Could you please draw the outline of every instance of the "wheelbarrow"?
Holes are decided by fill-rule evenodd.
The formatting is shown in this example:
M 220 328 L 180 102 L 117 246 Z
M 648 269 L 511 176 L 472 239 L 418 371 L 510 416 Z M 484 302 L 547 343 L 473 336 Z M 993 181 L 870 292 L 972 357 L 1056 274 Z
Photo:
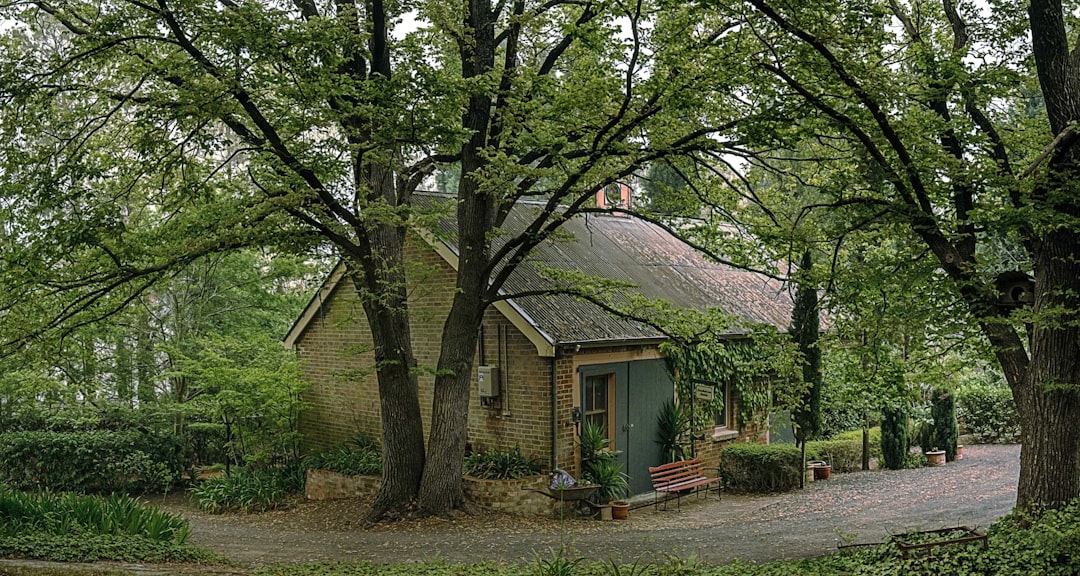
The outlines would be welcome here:
M 598 484 L 577 484 L 572 486 L 563 488 L 554 488 L 546 487 L 542 489 L 532 488 L 522 488 L 522 490 L 535 492 L 561 502 L 565 505 L 569 505 L 580 514 L 592 516 L 603 507 L 588 500 L 601 486 Z

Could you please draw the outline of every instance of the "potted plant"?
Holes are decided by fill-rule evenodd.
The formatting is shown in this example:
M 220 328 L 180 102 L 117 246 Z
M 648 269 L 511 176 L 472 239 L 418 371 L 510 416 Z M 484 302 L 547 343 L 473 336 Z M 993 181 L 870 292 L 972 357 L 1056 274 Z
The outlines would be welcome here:
M 612 500 L 610 503 L 612 514 L 612 519 L 619 520 L 627 519 L 630 505 L 628 501 L 622 500 Z
M 932 450 L 925 453 L 927 460 L 927 466 L 944 466 L 946 459 L 946 453 L 944 450 L 940 450 L 935 446 Z
M 613 459 L 595 463 L 585 470 L 585 478 L 591 482 L 600 485 L 595 494 L 597 502 L 606 502 L 624 497 L 628 491 L 629 487 L 628 477 L 622 470 L 622 465 Z
M 605 503 L 621 498 L 629 492 L 629 479 L 622 469 L 622 464 L 617 461 L 618 452 L 610 449 L 610 442 L 602 426 L 587 422 L 583 427 L 579 437 L 579 445 L 582 457 L 582 476 L 584 480 L 599 486 L 592 499 L 598 503 Z M 618 518 L 620 513 L 624 519 L 628 505 L 617 505 L 612 501 L 612 516 Z
M 829 478 L 831 473 L 831 466 L 825 461 L 815 461 L 810 463 L 812 465 L 814 480 L 825 480 Z

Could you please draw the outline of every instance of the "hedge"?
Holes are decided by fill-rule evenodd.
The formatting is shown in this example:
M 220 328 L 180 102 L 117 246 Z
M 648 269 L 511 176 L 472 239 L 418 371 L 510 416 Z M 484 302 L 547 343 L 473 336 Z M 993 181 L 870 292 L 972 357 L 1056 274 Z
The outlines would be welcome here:
M 735 492 L 764 493 L 788 491 L 799 488 L 802 474 L 801 451 L 792 445 L 732 444 L 722 449 L 720 463 L 720 474 L 725 484 L 725 489 Z
M 1020 436 L 1019 420 L 1011 391 L 1005 386 L 976 384 L 961 387 L 957 393 L 957 416 L 961 428 L 973 435 L 976 441 L 982 443 L 1002 442 L 1007 443 L 1016 442 Z
M 807 442 L 807 460 L 822 460 L 828 462 L 832 467 L 833 472 L 843 473 L 858 471 L 862 469 L 862 430 L 856 430 L 839 434 L 829 440 Z M 869 429 L 870 458 L 881 458 L 881 431 L 879 427 Z
M 76 432 L 30 431 L 0 433 L 0 482 L 17 489 L 100 493 L 167 490 L 183 472 L 183 443 L 175 437 L 132 430 L 110 431 L 95 430 Z

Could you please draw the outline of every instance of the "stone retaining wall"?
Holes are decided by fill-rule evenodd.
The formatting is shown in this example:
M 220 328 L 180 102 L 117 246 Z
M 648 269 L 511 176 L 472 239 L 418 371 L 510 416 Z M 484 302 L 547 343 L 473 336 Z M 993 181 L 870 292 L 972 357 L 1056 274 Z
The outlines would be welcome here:
M 526 516 L 533 515 L 552 515 L 557 501 L 528 489 L 545 489 L 551 480 L 549 476 L 541 475 L 511 480 L 486 480 L 466 476 L 463 480 L 463 487 L 466 501 L 477 506 L 510 514 Z
M 463 478 L 463 488 L 466 501 L 475 506 L 516 515 L 551 515 L 555 510 L 557 501 L 527 489 L 544 489 L 551 480 L 547 475 L 541 475 L 512 480 L 487 480 L 470 477 Z M 305 497 L 310 500 L 323 500 L 373 497 L 379 486 L 380 480 L 379 476 L 346 475 L 325 470 L 309 469 L 306 475 Z
M 376 493 L 381 480 L 380 476 L 347 475 L 325 470 L 315 469 L 309 469 L 306 474 L 305 495 L 308 500 L 323 500 L 371 497 Z

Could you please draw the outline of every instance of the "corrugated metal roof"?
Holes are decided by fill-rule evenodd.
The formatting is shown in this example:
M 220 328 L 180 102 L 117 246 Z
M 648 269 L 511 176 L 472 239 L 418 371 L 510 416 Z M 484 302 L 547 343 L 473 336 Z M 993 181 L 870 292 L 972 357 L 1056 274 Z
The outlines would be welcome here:
M 663 299 L 678 307 L 699 309 L 718 307 L 747 324 L 769 324 L 783 330 L 788 326 L 793 304 L 784 284 L 760 274 L 740 270 L 711 261 L 661 228 L 636 218 L 601 215 L 579 215 L 563 225 L 560 239 L 544 241 L 512 275 L 504 287 L 504 294 L 511 295 L 551 288 L 552 282 L 539 273 L 537 267 L 579 271 L 588 275 L 631 283 L 645 297 Z M 558 344 L 616 341 L 654 340 L 664 336 L 649 326 L 615 317 L 596 305 L 567 295 L 513 297 L 513 303 Z M 508 236 L 523 229 L 534 218 L 539 204 L 519 201 L 502 227 Z M 455 224 L 451 219 L 441 225 L 450 238 L 455 237 Z M 746 327 L 732 327 L 731 334 L 741 334 Z M 449 247 L 456 252 L 452 239 Z

